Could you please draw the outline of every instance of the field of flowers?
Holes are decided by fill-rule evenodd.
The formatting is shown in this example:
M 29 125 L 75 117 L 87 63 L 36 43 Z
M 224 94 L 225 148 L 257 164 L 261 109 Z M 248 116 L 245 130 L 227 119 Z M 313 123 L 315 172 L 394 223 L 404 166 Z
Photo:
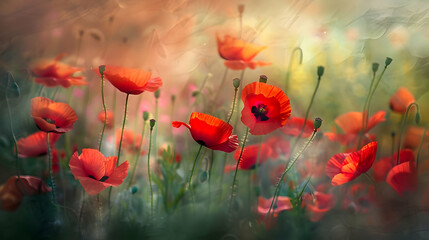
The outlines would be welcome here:
M 0 3 L 0 212 L 0 239 L 342 239 L 429 239 L 429 51 L 429 2 L 414 0 L 349 1 L 307 0 L 274 1 L 240 0 L 151 0 L 43 1 L 5 0 Z

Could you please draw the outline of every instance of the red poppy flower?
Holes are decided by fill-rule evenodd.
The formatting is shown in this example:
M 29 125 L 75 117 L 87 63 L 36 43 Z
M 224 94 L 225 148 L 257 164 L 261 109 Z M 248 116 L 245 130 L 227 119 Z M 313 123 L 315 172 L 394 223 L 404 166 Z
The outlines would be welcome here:
M 109 129 L 113 128 L 114 124 L 114 113 L 111 111 L 106 111 L 107 115 L 106 123 L 106 127 Z M 98 120 L 102 123 L 104 124 L 105 116 L 104 110 L 98 114 Z
M 223 41 L 217 34 L 216 36 L 219 55 L 225 60 L 225 66 L 234 70 L 242 70 L 248 67 L 252 69 L 256 68 L 258 66 L 263 66 L 270 65 L 271 63 L 259 61 L 252 61 L 255 56 L 260 52 L 266 48 L 266 46 L 260 46 L 253 44 L 247 42 L 229 35 L 225 35 Z
M 404 192 L 412 192 L 416 190 L 418 182 L 416 166 L 414 161 L 408 161 L 397 165 L 392 168 L 387 175 L 386 181 L 398 194 L 403 195 Z
M 254 169 L 256 164 L 257 164 L 257 160 L 258 152 L 259 152 L 259 164 L 263 164 L 272 154 L 272 150 L 268 145 L 264 144 L 261 145 L 261 148 L 260 153 L 259 150 L 259 144 L 255 144 L 253 145 L 249 145 L 244 148 L 241 159 L 239 165 L 239 169 L 242 170 L 249 170 Z M 238 161 L 241 151 L 241 147 L 240 147 L 235 151 L 234 156 L 234 160 Z
M 388 173 L 392 168 L 393 166 L 397 165 L 398 160 L 397 159 L 397 153 L 394 153 L 393 156 L 383 158 L 374 163 L 373 170 L 373 172 L 374 180 L 378 182 L 383 181 L 385 181 L 386 177 Z M 409 149 L 402 149 L 399 153 L 399 163 L 401 163 L 409 161 L 414 161 L 414 153 Z
M 42 131 L 41 131 L 28 135 L 30 136 L 24 138 L 20 138 L 17 142 L 18 152 L 18 156 L 21 158 L 35 157 L 47 154 L 47 141 L 46 139 L 47 133 Z M 50 142 L 50 148 L 53 148 L 56 142 L 59 138 L 61 134 L 49 133 L 50 138 L 49 144 Z
M 390 109 L 395 112 L 403 114 L 405 113 L 407 108 L 411 103 L 415 102 L 414 96 L 404 87 L 400 87 L 390 99 L 389 106 L 390 104 Z
M 31 100 L 31 114 L 36 124 L 40 130 L 47 132 L 64 133 L 73 129 L 73 125 L 78 118 L 76 114 L 72 108 L 67 104 L 53 101 L 47 98 L 43 97 L 36 97 Z
M 362 120 L 363 116 L 362 112 L 349 112 L 344 114 L 343 114 L 338 117 L 335 119 L 335 123 L 342 129 L 344 133 L 351 134 L 359 134 L 362 129 Z M 381 122 L 386 121 L 385 117 L 384 119 L 385 113 L 384 111 L 380 111 L 372 115 L 368 120 L 368 124 L 366 129 L 365 132 L 367 132 L 375 126 Z
M 313 192 L 313 196 L 308 193 L 305 194 L 302 199 L 303 200 L 302 204 L 303 206 L 309 214 L 310 215 L 310 219 L 312 222 L 316 222 L 322 219 L 323 216 L 330 210 L 335 206 L 335 198 L 333 194 L 329 193 L 324 193 L 317 191 Z
M 231 135 L 232 133 L 233 127 L 229 124 L 213 116 L 202 113 L 197 112 L 193 112 L 190 118 L 189 125 L 183 122 L 175 121 L 171 122 L 173 127 L 178 128 L 183 125 L 189 129 L 194 140 L 199 144 L 207 147 L 213 150 L 218 150 L 226 152 L 231 152 L 235 151 L 238 147 L 238 137 L 235 135 Z
M 109 82 L 122 92 L 129 94 L 138 95 L 145 91 L 154 92 L 159 89 L 162 85 L 162 79 L 158 77 L 154 78 L 151 78 L 152 73 L 144 70 L 127 68 L 106 65 L 105 67 L 104 76 Z M 98 68 L 95 73 L 99 74 Z
M 376 200 L 375 190 L 374 186 L 369 186 L 363 183 L 358 183 L 351 186 L 347 191 L 344 197 L 342 204 L 342 209 L 349 209 L 355 212 L 367 213 Z
M 34 195 L 52 191 L 40 178 L 29 176 L 20 176 L 21 182 L 19 180 L 17 176 L 12 176 L 6 183 L 0 186 L 0 193 L 1 207 L 3 210 L 10 211 L 16 210 L 19 206 L 21 202 L 24 195 Z
M 377 150 L 377 142 L 371 142 L 363 147 L 358 151 L 350 153 L 340 153 L 335 155 L 330 159 L 325 168 L 326 174 L 332 179 L 331 182 L 332 185 L 341 185 L 345 183 L 353 180 L 370 169 L 375 159 L 376 154 Z
M 71 75 L 83 70 L 82 68 L 75 67 L 59 62 L 66 54 L 59 54 L 56 59 L 52 60 L 43 59 L 38 61 L 31 66 L 31 70 L 32 74 L 36 77 L 35 82 L 43 85 L 47 87 L 52 87 L 61 86 L 67 88 L 73 86 L 87 85 L 89 83 L 83 79 L 85 78 L 81 76 L 77 77 Z
M 80 157 L 77 152 L 74 153 L 69 163 L 70 168 L 75 179 L 79 180 L 86 192 L 90 195 L 96 195 L 109 186 L 119 186 L 127 176 L 129 165 L 128 161 L 124 162 L 116 168 L 115 168 L 117 161 L 117 157 L 113 156 L 109 157 L 104 157 L 104 155 L 95 149 L 83 149 Z
M 289 135 L 295 136 L 297 137 L 300 133 L 304 125 L 304 118 L 295 117 L 291 117 L 281 129 L 284 134 Z M 314 121 L 310 120 L 307 120 L 305 124 L 304 131 L 302 135 L 303 138 L 307 138 L 311 136 L 314 129 Z
M 267 134 L 285 125 L 285 124 L 291 113 L 290 100 L 283 91 L 277 87 L 260 82 L 254 82 L 247 85 L 243 90 L 241 98 L 244 103 L 244 107 L 241 113 L 241 120 L 243 124 L 250 128 L 250 133 L 254 135 L 262 135 Z
M 279 196 L 277 200 L 276 204 L 271 210 L 270 214 L 274 213 L 274 217 L 277 217 L 280 212 L 284 211 L 288 211 L 293 209 L 293 206 L 289 197 L 285 196 Z M 273 198 L 266 199 L 262 197 L 258 197 L 258 207 L 257 209 L 259 214 L 265 216 L 268 212 L 272 202 Z

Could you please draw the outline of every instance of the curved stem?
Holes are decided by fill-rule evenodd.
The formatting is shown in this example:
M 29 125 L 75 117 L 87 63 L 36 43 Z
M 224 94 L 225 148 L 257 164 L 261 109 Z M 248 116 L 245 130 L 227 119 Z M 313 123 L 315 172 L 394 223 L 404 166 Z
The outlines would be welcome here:
M 231 189 L 230 206 L 230 207 L 232 206 L 232 202 L 234 197 L 234 193 L 236 181 L 237 171 L 238 173 L 239 164 L 241 160 L 241 159 L 245 146 L 249 132 L 249 128 L 247 128 L 246 131 L 242 146 L 239 157 L 237 161 L 236 167 L 232 184 Z
M 419 105 L 416 103 L 414 102 L 408 105 L 408 106 L 402 122 L 401 127 L 399 134 L 398 141 L 398 146 L 397 151 L 398 149 L 397 156 L 397 160 L 396 164 L 399 164 L 400 162 L 400 153 L 402 141 L 403 132 L 404 132 L 409 112 L 413 105 L 414 107 L 415 105 L 417 113 L 419 110 Z
M 367 97 L 365 100 L 364 106 L 362 112 L 362 128 L 360 132 L 358 142 L 357 149 L 359 149 L 362 139 L 366 129 L 366 124 L 368 116 L 368 112 L 367 108 L 368 106 L 369 100 L 372 90 L 373 87 L 376 74 L 376 72 L 374 71 Z
M 126 96 L 125 105 L 124 116 L 122 126 L 122 128 L 120 140 L 118 151 L 117 162 L 117 167 L 119 164 L 122 142 L 124 129 L 126 120 L 127 110 L 129 95 L 128 93 Z
M 424 139 L 426 135 L 427 126 L 426 128 L 425 126 L 423 133 L 419 146 L 418 151 L 417 149 L 416 164 L 416 170 L 418 167 L 420 155 L 420 153 L 424 140 Z
M 296 52 L 299 52 L 299 63 L 301 66 L 303 58 L 303 53 L 301 48 L 299 47 L 297 47 L 293 49 L 291 55 L 290 53 L 290 58 L 289 62 L 288 67 L 285 78 L 285 93 L 289 86 L 289 82 L 291 70 L 292 65 L 293 61 L 293 58 Z
M 132 173 L 128 187 L 129 189 L 131 186 L 135 175 L 136 167 L 140 158 L 140 154 L 145 130 L 146 122 L 147 121 L 143 120 L 143 126 L 142 130 L 141 137 L 139 145 L 138 150 L 136 157 L 135 162 Z
M 101 152 L 101 149 L 104 133 L 107 122 L 107 112 L 105 103 L 104 92 L 104 77 L 102 73 L 101 75 L 101 80 L 102 78 L 101 85 L 101 91 L 102 101 L 104 112 L 104 121 L 103 128 L 101 134 L 101 139 L 100 139 L 98 151 Z
M 270 206 L 269 210 L 266 215 L 265 214 L 264 221 L 265 221 L 267 217 L 270 213 L 273 207 L 276 203 L 280 192 L 280 188 L 282 183 L 285 176 L 290 170 L 294 165 L 295 163 L 299 158 L 302 154 L 307 148 L 314 138 L 317 132 L 317 130 L 313 130 L 313 132 L 311 136 L 304 146 L 294 159 L 290 163 L 288 167 L 286 162 L 286 166 L 285 170 L 281 176 L 279 181 L 277 184 L 274 194 L 273 199 Z
M 151 179 L 150 162 L 151 149 L 152 143 L 152 135 L 153 129 L 151 126 L 150 135 L 149 145 L 148 156 L 148 164 L 147 162 L 148 173 L 149 183 L 151 196 L 150 199 L 150 206 L 151 210 L 150 215 L 150 219 L 152 219 L 153 215 L 153 196 L 152 183 Z
M 189 177 L 188 184 L 188 188 L 191 189 L 191 183 L 193 174 L 196 164 L 197 160 L 203 146 L 204 145 L 200 145 L 199 149 L 195 158 L 194 161 L 190 176 Z

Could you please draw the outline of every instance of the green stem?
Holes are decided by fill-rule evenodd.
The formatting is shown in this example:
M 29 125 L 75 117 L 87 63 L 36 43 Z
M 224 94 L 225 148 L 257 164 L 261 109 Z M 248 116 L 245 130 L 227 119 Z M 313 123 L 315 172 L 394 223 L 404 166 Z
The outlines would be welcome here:
M 364 173 L 366 177 L 370 180 L 373 185 L 376 185 L 376 183 L 374 179 L 367 173 L 369 172 L 366 172 Z
M 237 94 L 238 90 L 236 87 L 235 89 L 233 101 L 232 109 L 228 118 L 227 123 L 229 123 L 233 115 L 235 108 L 237 98 Z
M 417 153 L 416 160 L 416 170 L 418 167 L 420 155 L 420 153 L 424 140 L 424 139 L 426 135 L 427 126 L 426 128 L 425 126 L 424 130 L 419 146 Z
M 291 169 L 302 154 L 307 148 L 314 138 L 317 132 L 317 130 L 315 129 L 312 134 L 308 141 L 307 141 L 305 145 L 297 155 L 290 163 L 289 166 L 287 166 L 289 162 L 286 165 L 286 166 L 285 170 L 281 176 L 279 181 L 276 187 L 272 202 L 271 203 L 269 210 L 266 215 L 265 214 L 264 221 L 265 221 L 267 217 L 270 213 L 273 207 L 277 202 L 278 197 L 280 192 L 280 188 L 282 183 L 285 176 Z
M 135 162 L 132 173 L 128 187 L 129 189 L 131 186 L 135 175 L 136 167 L 137 166 L 140 156 L 140 155 L 143 139 L 145 130 L 146 122 L 147 121 L 143 120 L 143 126 L 142 130 L 141 137 L 139 145 L 138 150 L 136 157 Z
M 398 141 L 398 145 L 397 160 L 396 164 L 399 164 L 400 160 L 400 152 L 401 148 L 402 140 L 403 133 L 405 129 L 408 116 L 408 114 L 412 106 L 414 106 L 416 107 L 416 111 L 419 112 L 419 106 L 417 103 L 413 102 L 414 103 L 409 104 L 407 108 L 406 112 L 403 118 L 403 120 L 401 124 L 401 128 L 399 134 Z
M 124 129 L 126 120 L 127 110 L 129 95 L 128 93 L 126 96 L 125 105 L 124 116 L 122 126 L 120 141 L 118 150 L 117 163 L 117 167 L 119 164 L 122 142 Z
M 364 105 L 362 112 L 362 128 L 360 132 L 358 142 L 357 149 L 359 149 L 362 139 L 366 129 L 366 124 L 368 116 L 368 109 L 367 111 L 370 96 L 372 91 L 376 74 L 376 72 L 374 71 L 367 97 L 366 97 Z
M 242 155 L 246 144 L 247 139 L 249 132 L 249 128 L 246 128 L 246 131 L 242 146 L 239 157 L 237 161 L 236 167 L 235 171 L 231 188 L 230 206 L 231 207 L 232 207 L 232 203 L 234 198 L 234 193 L 236 181 L 237 174 Z
M 199 149 L 195 158 L 194 161 L 190 176 L 189 177 L 188 184 L 188 188 L 191 189 L 191 184 L 192 178 L 196 164 L 196 163 L 198 159 L 198 157 L 203 146 L 204 145 L 200 145 Z
M 151 197 L 150 198 L 150 210 L 151 208 L 150 215 L 150 219 L 152 219 L 153 215 L 153 193 L 151 177 L 150 164 L 151 149 L 152 143 L 152 135 L 153 129 L 151 126 L 150 133 L 149 147 L 148 154 L 148 164 L 147 162 L 148 174 L 150 190 Z
M 51 153 L 49 141 L 49 133 L 47 133 L 47 142 L 48 160 L 49 176 L 50 184 L 52 188 L 52 202 L 56 203 L 56 187 L 53 175 L 52 168 L 52 164 Z
M 307 108 L 304 120 L 304 123 L 299 134 L 297 138 L 290 149 L 289 157 L 288 162 L 292 157 L 295 149 L 303 134 L 305 130 L 306 122 L 308 118 L 310 110 L 312 106 L 317 92 L 320 84 L 321 77 L 319 76 L 317 80 L 317 83 L 315 89 L 313 93 L 309 104 Z
M 103 128 L 101 134 L 101 139 L 100 139 L 98 151 L 101 152 L 101 149 L 104 133 L 107 122 L 107 112 L 105 103 L 104 92 L 104 74 L 101 74 L 101 91 L 102 101 L 104 112 L 104 121 Z
M 220 89 L 224 86 L 227 76 L 228 72 L 228 68 L 226 66 L 225 69 L 224 73 L 223 78 L 219 87 Z M 217 102 L 220 92 L 223 92 L 221 91 L 217 91 L 216 95 L 214 99 L 214 103 L 216 103 L 212 105 L 215 106 Z

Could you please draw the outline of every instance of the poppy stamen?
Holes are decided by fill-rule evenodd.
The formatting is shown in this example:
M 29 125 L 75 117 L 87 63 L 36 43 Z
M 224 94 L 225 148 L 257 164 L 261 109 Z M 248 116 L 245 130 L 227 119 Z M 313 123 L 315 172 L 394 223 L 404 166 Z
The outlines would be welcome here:
M 201 145 L 204 146 L 206 146 L 205 142 L 202 140 L 197 140 L 196 142 Z
M 47 118 L 43 118 L 45 121 L 51 124 L 55 124 L 55 120 L 54 120 Z
M 108 176 L 104 176 L 98 181 L 102 182 L 106 181 L 109 177 Z
M 266 121 L 270 119 L 265 115 L 267 115 L 269 111 L 267 105 L 263 104 L 259 104 L 256 106 L 252 106 L 251 111 L 254 115 L 256 119 L 262 121 Z

